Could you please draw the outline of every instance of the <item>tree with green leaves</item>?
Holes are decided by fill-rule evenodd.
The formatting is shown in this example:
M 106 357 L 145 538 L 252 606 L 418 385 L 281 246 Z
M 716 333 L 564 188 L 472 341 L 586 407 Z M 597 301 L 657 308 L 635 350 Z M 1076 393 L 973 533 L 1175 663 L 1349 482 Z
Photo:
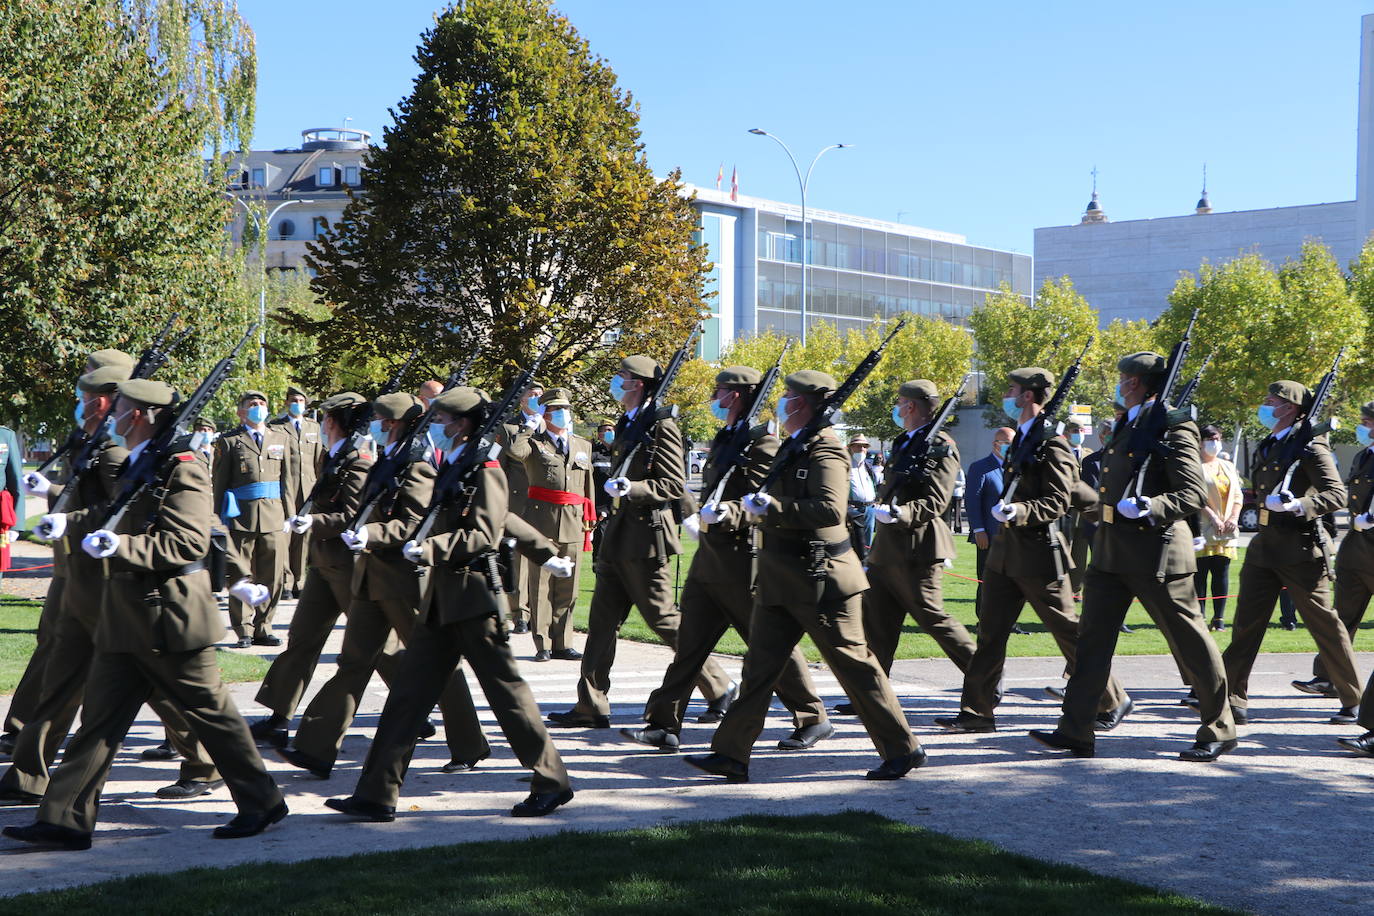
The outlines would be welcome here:
M 473 380 L 495 386 L 552 340 L 539 375 L 546 383 L 569 385 L 587 406 L 609 408 L 604 382 L 624 354 L 643 351 L 665 362 L 702 311 L 706 265 L 703 248 L 693 240 L 698 221 L 675 172 L 657 181 L 642 152 L 636 107 L 609 67 L 546 0 L 466 0 L 439 13 L 414 56 L 420 71 L 379 146 L 365 160 L 362 186 L 338 223 L 312 250 L 316 292 L 334 307 L 327 321 L 297 320 L 319 340 L 319 355 L 299 367 L 309 380 L 321 380 L 335 366 L 422 348 L 422 358 L 435 373 L 474 346 L 483 352 Z

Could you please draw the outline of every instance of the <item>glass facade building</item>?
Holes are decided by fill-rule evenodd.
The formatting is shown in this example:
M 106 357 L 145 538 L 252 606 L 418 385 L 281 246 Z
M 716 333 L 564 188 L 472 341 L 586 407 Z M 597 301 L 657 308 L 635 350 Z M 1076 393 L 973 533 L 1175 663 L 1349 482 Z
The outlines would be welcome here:
M 808 327 L 825 321 L 845 330 L 903 313 L 915 313 L 964 325 L 973 309 L 1004 285 L 1029 299 L 1032 291 L 1032 258 L 1028 255 L 969 245 L 963 236 L 907 225 L 808 208 L 809 236 L 807 311 Z M 742 196 L 733 202 L 727 192 L 688 186 L 700 216 L 700 240 L 706 245 L 712 266 L 707 285 L 710 312 L 701 355 L 714 360 L 734 337 L 773 330 L 796 335 L 801 330 L 802 228 L 800 206 Z

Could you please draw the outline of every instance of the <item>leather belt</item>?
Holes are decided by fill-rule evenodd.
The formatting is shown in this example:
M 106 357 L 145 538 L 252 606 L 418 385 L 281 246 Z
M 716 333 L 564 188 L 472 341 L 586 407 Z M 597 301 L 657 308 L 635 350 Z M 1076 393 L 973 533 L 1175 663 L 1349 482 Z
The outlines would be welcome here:
M 204 560 L 198 560 L 190 563 L 169 570 L 125 571 L 117 571 L 110 574 L 110 578 L 126 580 L 140 580 L 150 578 L 170 579 L 188 575 L 208 569 Z
M 793 554 L 800 557 L 809 557 L 813 540 L 765 533 L 763 541 L 765 549 L 770 548 Z M 852 542 L 847 538 L 843 540 L 831 543 L 825 543 L 824 547 L 827 555 L 833 558 L 841 556 L 853 549 Z

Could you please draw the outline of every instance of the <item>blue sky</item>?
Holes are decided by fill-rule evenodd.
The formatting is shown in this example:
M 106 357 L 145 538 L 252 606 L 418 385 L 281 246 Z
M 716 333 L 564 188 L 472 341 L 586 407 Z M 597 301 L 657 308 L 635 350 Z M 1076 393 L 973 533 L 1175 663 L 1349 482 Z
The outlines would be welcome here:
M 823 158 L 809 186 L 809 205 L 961 233 L 977 244 L 1030 252 L 1034 227 L 1076 222 L 1089 196 L 1094 164 L 1104 207 L 1113 220 L 1188 213 L 1196 202 L 1206 161 L 1213 206 L 1229 210 L 1348 200 L 1354 197 L 1360 16 L 1374 6 L 1349 0 L 1131 4 L 850 0 L 846 3 L 795 0 L 790 3 L 636 0 L 564 0 L 558 5 L 639 102 L 646 154 L 657 174 L 679 165 L 688 181 L 712 187 L 719 164 L 739 170 L 742 193 L 793 202 L 798 196 L 796 177 L 778 146 L 745 130 L 760 126 L 784 138 L 804 166 L 818 148 L 837 141 L 856 145 Z M 260 75 L 256 148 L 296 146 L 302 129 L 343 123 L 380 134 L 396 101 L 408 94 L 415 71 L 411 55 L 439 3 L 434 0 L 339 0 L 330 3 L 239 0 L 239 8 L 257 33 Z

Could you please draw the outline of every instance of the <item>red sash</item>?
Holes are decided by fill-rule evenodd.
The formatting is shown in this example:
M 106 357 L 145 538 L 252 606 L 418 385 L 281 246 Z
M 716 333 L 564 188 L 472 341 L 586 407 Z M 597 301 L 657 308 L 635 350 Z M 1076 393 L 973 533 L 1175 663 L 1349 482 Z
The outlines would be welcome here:
M 583 510 L 583 519 L 585 528 L 583 552 L 589 552 L 592 548 L 592 535 L 591 528 L 595 526 L 596 518 L 595 503 L 582 495 L 566 491 L 557 490 L 534 486 L 529 486 L 527 498 L 557 505 L 581 505 Z

